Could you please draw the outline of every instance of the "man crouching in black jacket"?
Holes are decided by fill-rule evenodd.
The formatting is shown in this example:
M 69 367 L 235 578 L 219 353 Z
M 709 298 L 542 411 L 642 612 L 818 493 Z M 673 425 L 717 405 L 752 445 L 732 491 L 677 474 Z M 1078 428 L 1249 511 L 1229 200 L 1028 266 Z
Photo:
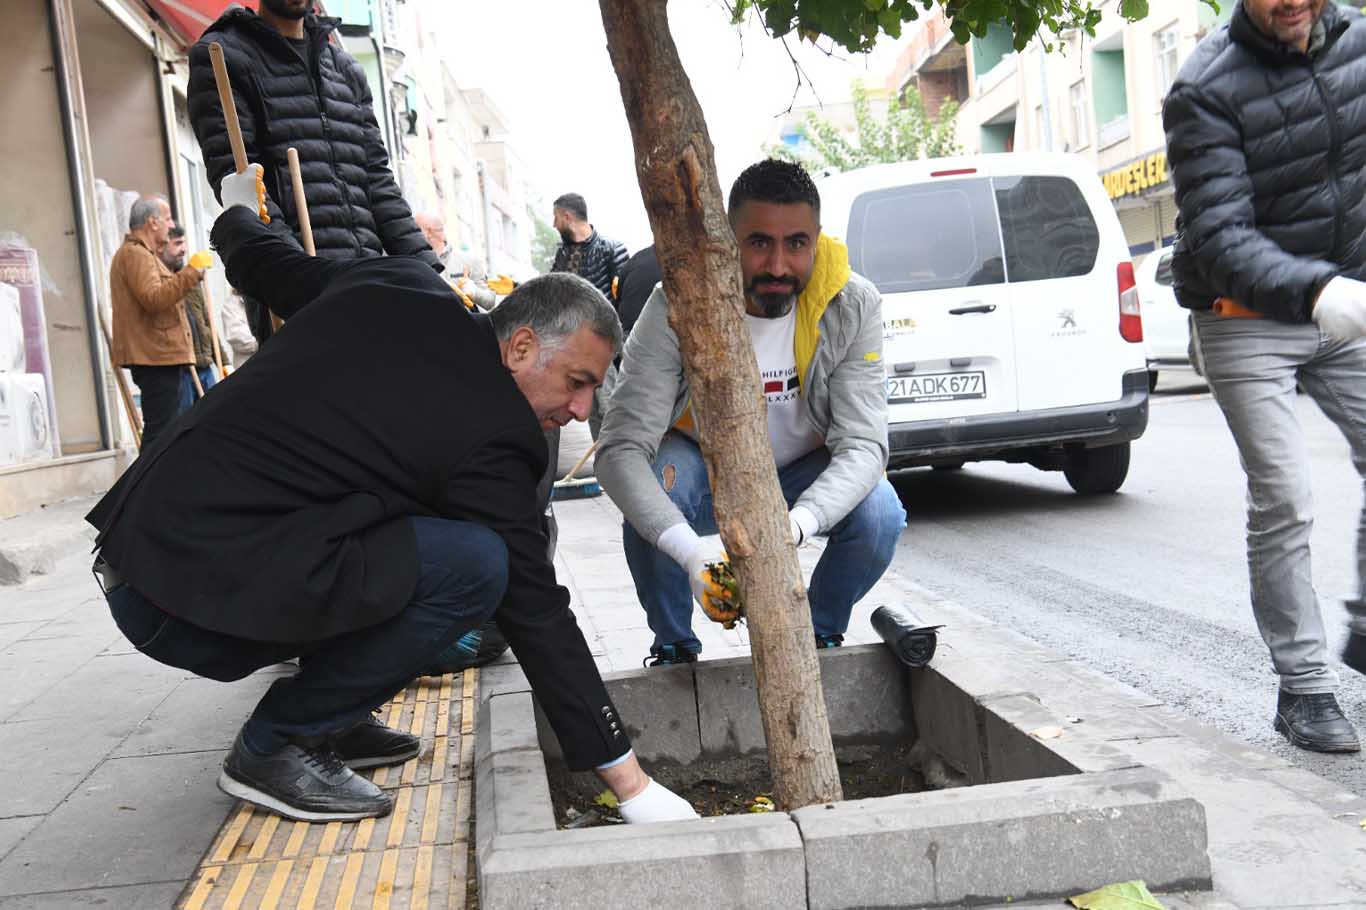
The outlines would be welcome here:
M 258 220 L 249 203 L 228 208 L 211 234 L 232 283 L 290 320 L 274 340 L 150 446 L 87 518 L 99 530 L 97 567 L 115 622 L 135 647 L 160 662 L 225 682 L 295 656 L 303 657 L 299 673 L 275 681 L 247 720 L 224 763 L 218 785 L 228 793 L 295 820 L 346 820 L 387 814 L 392 799 L 350 768 L 399 763 L 418 753 L 418 739 L 382 726 L 370 716 L 453 641 L 493 615 L 516 653 L 574 769 L 595 769 L 616 794 L 627 822 L 695 817 L 690 805 L 643 774 L 548 559 L 536 489 L 548 456 L 542 431 L 584 417 L 622 338 L 615 313 L 598 292 L 577 276 L 551 275 L 525 283 L 490 316 L 472 316 L 433 270 L 414 256 L 341 261 L 307 256 Z M 237 193 L 233 181 L 256 182 L 255 167 L 225 180 L 224 200 L 255 199 L 255 187 Z

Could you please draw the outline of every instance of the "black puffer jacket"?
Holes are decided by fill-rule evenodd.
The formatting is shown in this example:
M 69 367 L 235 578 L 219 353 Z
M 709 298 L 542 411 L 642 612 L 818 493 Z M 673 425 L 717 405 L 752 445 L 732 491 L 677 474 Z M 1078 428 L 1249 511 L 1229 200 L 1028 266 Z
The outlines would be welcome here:
M 319 256 L 339 259 L 416 253 L 440 272 L 440 262 L 425 240 L 391 173 L 366 77 L 356 60 L 328 39 L 340 20 L 309 16 L 305 22 L 309 51 L 307 58 L 252 11 L 234 7 L 222 15 L 191 50 L 187 109 L 206 162 L 209 182 L 217 195 L 222 178 L 235 169 L 208 53 L 209 42 L 222 44 L 249 160 L 263 165 L 272 223 L 298 230 L 297 208 L 287 166 L 287 148 L 297 148 L 316 251 Z
M 1322 16 L 1323 44 L 1308 56 L 1267 37 L 1255 28 L 1239 2 L 1229 24 L 1203 40 L 1183 66 L 1164 106 L 1164 123 L 1181 221 L 1172 265 L 1178 302 L 1192 309 L 1208 309 L 1217 297 L 1227 297 L 1281 322 L 1308 322 L 1319 291 L 1333 276 L 1366 277 L 1366 19 L 1329 1 Z
M 626 247 L 619 242 L 608 239 L 595 230 L 588 238 L 580 243 L 563 243 L 558 247 L 552 266 L 551 272 L 570 272 L 578 275 L 593 284 L 610 300 L 612 299 L 612 282 L 619 274 L 628 257 Z

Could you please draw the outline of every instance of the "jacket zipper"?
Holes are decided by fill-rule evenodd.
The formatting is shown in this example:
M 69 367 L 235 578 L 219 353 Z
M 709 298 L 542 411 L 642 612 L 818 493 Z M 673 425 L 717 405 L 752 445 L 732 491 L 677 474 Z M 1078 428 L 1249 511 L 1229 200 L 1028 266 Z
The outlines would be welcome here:
M 311 47 L 308 67 L 318 107 L 325 140 L 327 144 L 333 179 L 338 188 L 347 210 L 353 249 L 359 251 L 361 246 L 355 230 L 356 222 L 348 188 L 339 179 L 330 121 L 326 112 L 325 103 L 321 89 L 321 57 L 325 48 L 319 47 L 315 56 Z
M 1333 241 L 1330 250 L 1330 257 L 1335 261 L 1338 256 L 1343 212 L 1337 165 L 1341 149 L 1340 126 L 1336 112 L 1332 106 L 1327 92 L 1320 80 L 1312 60 L 1309 65 L 1312 80 L 1322 100 L 1329 129 L 1330 142 L 1328 164 L 1334 207 Z

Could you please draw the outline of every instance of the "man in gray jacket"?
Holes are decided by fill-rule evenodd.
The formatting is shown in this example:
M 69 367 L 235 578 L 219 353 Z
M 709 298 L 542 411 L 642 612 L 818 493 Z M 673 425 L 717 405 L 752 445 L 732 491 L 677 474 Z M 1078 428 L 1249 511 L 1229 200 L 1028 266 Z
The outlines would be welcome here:
M 870 283 L 850 271 L 846 247 L 820 233 L 818 192 L 799 165 L 769 159 L 744 170 L 731 189 L 728 208 L 737 239 L 746 294 L 746 315 L 767 404 L 769 434 L 796 544 L 824 535 L 830 540 L 810 580 L 809 595 L 818 647 L 840 645 L 853 606 L 886 572 L 906 515 L 886 477 L 887 419 L 880 296 Z M 648 662 L 654 665 L 696 661 L 702 646 L 691 630 L 692 600 L 703 601 L 705 565 L 722 557 L 716 531 L 707 470 L 697 443 L 678 341 L 667 320 L 667 302 L 661 286 L 647 301 L 624 350 L 619 380 L 606 411 L 596 461 L 598 479 L 625 516 L 623 549 L 655 639 Z

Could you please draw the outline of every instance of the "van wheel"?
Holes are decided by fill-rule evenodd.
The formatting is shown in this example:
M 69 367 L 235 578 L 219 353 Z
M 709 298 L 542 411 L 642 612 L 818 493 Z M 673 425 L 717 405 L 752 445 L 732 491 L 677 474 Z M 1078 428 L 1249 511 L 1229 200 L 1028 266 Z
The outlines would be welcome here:
M 1157 388 L 1159 373 L 1155 370 L 1148 370 L 1148 387 L 1150 392 L 1153 392 Z
M 1115 493 L 1127 477 L 1130 461 L 1130 443 L 1126 443 L 1083 450 L 1070 454 L 1067 458 L 1063 469 L 1066 480 L 1077 493 L 1087 495 Z

